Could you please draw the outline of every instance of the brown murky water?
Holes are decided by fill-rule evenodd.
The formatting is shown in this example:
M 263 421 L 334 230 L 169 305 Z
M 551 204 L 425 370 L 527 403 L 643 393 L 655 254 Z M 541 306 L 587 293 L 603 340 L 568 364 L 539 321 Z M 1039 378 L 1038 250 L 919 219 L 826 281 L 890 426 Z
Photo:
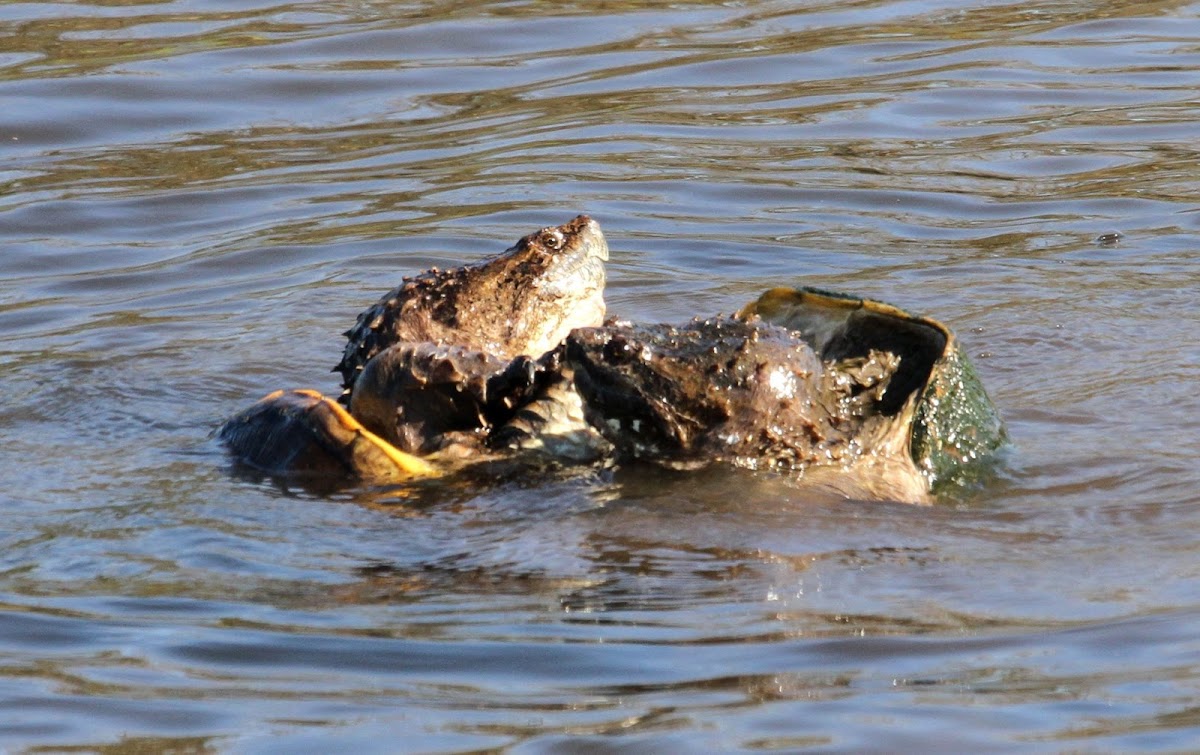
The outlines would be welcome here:
M 895 750 L 1192 750 L 1200 741 L 1200 472 L 1197 468 L 1200 301 L 1200 4 L 1184 2 L 920 2 L 297 3 L 182 1 L 0 4 L 0 470 L 0 749 L 137 751 L 512 751 Z M 948 321 L 966 341 L 1017 442 L 1007 471 L 972 499 L 928 508 L 809 499 L 783 479 L 719 470 L 684 476 L 630 468 L 610 478 L 533 481 L 473 495 L 434 488 L 406 502 L 369 506 L 352 492 L 323 497 L 236 476 L 208 434 L 227 415 L 276 386 L 332 388 L 341 332 L 365 305 L 407 273 L 499 251 L 520 234 L 582 211 L 601 219 L 612 246 L 610 311 L 660 321 L 731 310 L 771 284 L 806 283 L 877 296 Z

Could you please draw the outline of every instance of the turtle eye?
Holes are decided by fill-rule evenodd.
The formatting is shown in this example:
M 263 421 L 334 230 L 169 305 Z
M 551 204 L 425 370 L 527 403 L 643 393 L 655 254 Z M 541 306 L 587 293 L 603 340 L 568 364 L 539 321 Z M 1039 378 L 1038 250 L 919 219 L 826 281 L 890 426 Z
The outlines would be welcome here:
M 557 251 L 563 247 L 565 241 L 562 233 L 556 229 L 549 229 L 542 232 L 540 241 L 543 245 L 553 251 Z

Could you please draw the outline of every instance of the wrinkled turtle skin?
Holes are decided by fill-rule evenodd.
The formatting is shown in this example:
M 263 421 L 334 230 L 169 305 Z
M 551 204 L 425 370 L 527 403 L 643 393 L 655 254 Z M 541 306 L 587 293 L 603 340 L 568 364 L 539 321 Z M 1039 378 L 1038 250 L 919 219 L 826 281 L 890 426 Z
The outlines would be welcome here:
M 343 374 L 345 409 L 313 390 L 276 391 L 227 421 L 218 435 L 240 463 L 276 475 L 320 475 L 343 469 L 349 476 L 374 481 L 393 481 L 432 473 L 435 468 L 418 457 L 435 452 L 468 456 L 479 450 L 490 428 L 505 422 L 550 378 L 533 360 L 556 345 L 574 328 L 601 324 L 605 309 L 603 294 L 608 247 L 597 222 L 581 215 L 569 223 L 528 234 L 502 254 L 474 265 L 443 271 L 434 270 L 404 281 L 359 317 L 337 370 Z

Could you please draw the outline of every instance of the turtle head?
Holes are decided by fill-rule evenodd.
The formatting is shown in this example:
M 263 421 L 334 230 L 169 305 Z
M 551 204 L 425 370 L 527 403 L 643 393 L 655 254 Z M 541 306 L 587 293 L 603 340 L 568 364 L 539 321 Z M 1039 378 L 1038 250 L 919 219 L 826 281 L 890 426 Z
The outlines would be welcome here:
M 584 214 L 565 224 L 541 229 L 522 238 L 506 251 L 479 267 L 473 281 L 471 300 L 493 310 L 496 316 L 506 318 L 508 332 L 505 344 L 495 344 L 501 353 L 539 355 L 555 347 L 575 328 L 598 326 L 603 322 L 605 311 L 603 295 L 606 278 L 604 264 L 608 257 L 608 246 L 597 222 Z
M 609 250 L 598 223 L 583 214 L 560 226 L 543 228 L 520 239 L 505 252 L 476 263 L 445 270 L 435 268 L 406 279 L 358 316 L 356 324 L 345 333 L 347 341 L 341 362 L 334 369 L 342 374 L 344 391 L 340 401 L 349 406 L 355 383 L 370 359 L 396 343 L 424 343 L 459 346 L 508 360 L 523 355 L 536 358 L 556 347 L 572 329 L 601 325 L 605 311 L 603 292 L 606 280 L 604 265 Z

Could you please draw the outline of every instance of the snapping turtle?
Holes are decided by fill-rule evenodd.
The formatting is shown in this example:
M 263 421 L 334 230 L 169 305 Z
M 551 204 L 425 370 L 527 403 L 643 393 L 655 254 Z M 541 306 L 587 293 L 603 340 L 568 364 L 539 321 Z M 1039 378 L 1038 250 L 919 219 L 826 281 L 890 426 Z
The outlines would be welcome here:
M 749 468 L 797 472 L 849 496 L 920 502 L 969 474 L 1005 441 L 1003 424 L 950 331 L 941 324 L 878 302 L 808 289 L 772 289 L 731 318 L 700 319 L 682 327 L 620 323 L 572 331 L 562 348 L 584 403 L 586 419 L 614 446 L 616 456 L 688 468 L 719 461 Z
M 241 462 L 273 474 L 341 473 L 374 480 L 399 479 L 433 472 L 433 467 L 417 456 L 437 451 L 472 456 L 488 428 L 506 422 L 530 393 L 542 387 L 547 372 L 536 368 L 532 359 L 553 348 L 574 328 L 601 324 L 605 309 L 603 290 L 608 249 L 598 224 L 584 215 L 568 223 L 529 234 L 498 256 L 476 264 L 443 271 L 435 270 L 407 279 L 359 316 L 337 368 L 343 378 L 342 406 L 311 390 L 276 391 L 227 421 L 218 436 Z
M 970 477 L 1005 441 L 1004 426 L 951 332 L 942 324 L 878 302 L 808 289 L 772 289 L 732 317 L 701 320 L 679 327 L 610 322 L 601 325 L 604 245 L 595 222 L 583 218 L 527 237 L 504 256 L 534 245 L 587 250 L 571 269 L 586 282 L 547 303 L 528 294 L 526 310 L 556 306 L 554 336 L 526 341 L 549 347 L 544 355 L 509 347 L 471 330 L 471 321 L 455 315 L 430 324 L 439 303 L 451 299 L 458 315 L 488 304 L 473 301 L 451 282 L 484 278 L 482 265 L 472 274 L 427 274 L 440 295 L 429 296 L 407 281 L 360 317 L 340 366 L 349 392 L 350 412 L 315 392 L 275 393 L 228 422 L 221 435 L 242 459 L 273 472 L 347 472 L 378 483 L 438 473 L 479 460 L 523 457 L 530 452 L 560 460 L 641 460 L 684 469 L 720 461 L 750 468 L 785 470 L 850 497 L 925 502 L 937 491 Z M 499 279 L 532 269 L 510 264 L 490 268 Z M 478 297 L 509 288 L 474 283 Z M 503 306 L 522 309 L 519 295 Z M 438 339 L 413 343 L 413 336 Z

